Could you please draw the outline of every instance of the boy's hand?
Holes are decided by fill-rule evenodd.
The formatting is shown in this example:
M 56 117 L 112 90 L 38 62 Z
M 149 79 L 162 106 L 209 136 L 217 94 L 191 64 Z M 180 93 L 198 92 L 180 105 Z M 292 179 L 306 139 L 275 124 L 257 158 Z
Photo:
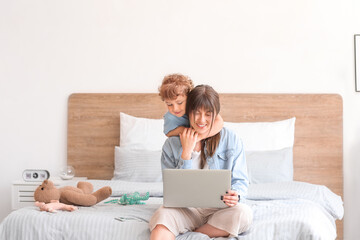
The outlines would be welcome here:
M 198 134 L 194 129 L 190 128 L 185 128 L 181 134 L 180 135 L 180 139 L 183 150 L 181 157 L 185 160 L 190 160 L 191 158 L 191 154 L 196 145 L 197 141 Z

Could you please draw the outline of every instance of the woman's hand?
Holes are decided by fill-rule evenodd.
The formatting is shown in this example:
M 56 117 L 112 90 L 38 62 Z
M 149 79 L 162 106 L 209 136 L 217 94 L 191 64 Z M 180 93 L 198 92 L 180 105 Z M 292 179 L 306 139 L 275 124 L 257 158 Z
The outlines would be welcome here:
M 191 158 L 191 154 L 196 146 L 198 134 L 194 129 L 190 128 L 185 128 L 181 134 L 178 135 L 180 135 L 180 139 L 183 151 L 181 157 L 185 160 L 190 160 Z
M 226 194 L 222 196 L 221 195 L 221 200 L 223 200 L 226 205 L 230 207 L 237 205 L 238 201 L 240 200 L 240 196 L 237 192 L 232 190 L 228 190 Z

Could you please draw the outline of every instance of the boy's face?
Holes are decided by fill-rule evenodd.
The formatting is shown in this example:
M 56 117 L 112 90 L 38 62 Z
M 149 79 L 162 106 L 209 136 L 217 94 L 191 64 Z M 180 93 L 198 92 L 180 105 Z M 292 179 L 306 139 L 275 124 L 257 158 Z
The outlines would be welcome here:
M 185 113 L 186 109 L 186 102 L 187 96 L 183 95 L 179 95 L 176 99 L 171 100 L 169 99 L 165 99 L 165 102 L 167 106 L 169 112 L 174 115 L 178 117 L 182 117 Z

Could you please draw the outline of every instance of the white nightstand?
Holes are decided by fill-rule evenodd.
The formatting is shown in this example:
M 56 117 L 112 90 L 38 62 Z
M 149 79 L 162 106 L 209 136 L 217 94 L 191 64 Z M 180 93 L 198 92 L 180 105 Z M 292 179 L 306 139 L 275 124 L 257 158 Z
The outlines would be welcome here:
M 34 192 L 39 185 L 43 182 L 27 182 L 23 180 L 18 180 L 13 182 L 12 187 L 12 210 L 18 209 L 22 207 L 29 206 L 34 206 Z M 59 178 L 50 178 L 49 180 L 53 181 L 54 185 L 58 188 L 59 187 L 70 185 L 71 186 L 76 186 L 77 182 L 87 180 L 87 178 L 85 177 L 74 177 L 73 179 L 69 180 L 63 180 Z

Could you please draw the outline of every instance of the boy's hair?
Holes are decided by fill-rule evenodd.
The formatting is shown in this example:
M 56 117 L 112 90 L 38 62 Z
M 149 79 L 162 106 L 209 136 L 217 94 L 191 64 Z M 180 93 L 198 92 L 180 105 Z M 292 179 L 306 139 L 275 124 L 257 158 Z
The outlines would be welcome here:
M 158 88 L 159 92 L 159 95 L 163 101 L 166 99 L 172 99 L 170 100 L 176 99 L 178 95 L 183 95 L 187 96 L 188 94 L 194 87 L 192 80 L 187 76 L 180 74 L 171 74 L 165 76 L 160 87 Z

